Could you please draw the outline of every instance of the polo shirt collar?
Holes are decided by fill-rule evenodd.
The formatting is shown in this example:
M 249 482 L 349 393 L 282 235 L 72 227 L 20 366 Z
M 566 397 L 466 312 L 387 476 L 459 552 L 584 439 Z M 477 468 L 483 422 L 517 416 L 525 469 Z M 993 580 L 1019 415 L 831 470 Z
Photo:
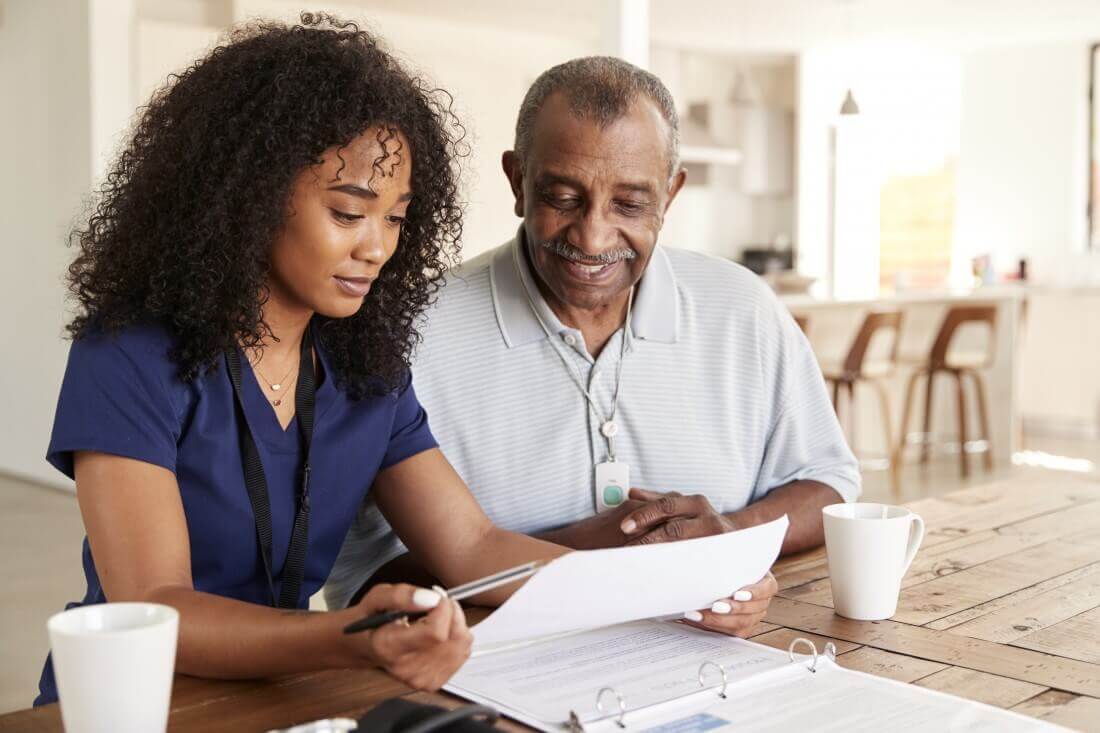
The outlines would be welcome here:
M 497 249 L 490 262 L 490 284 L 494 308 L 502 337 L 509 349 L 543 340 L 546 335 L 531 308 L 532 302 L 551 332 L 560 332 L 566 328 L 552 311 L 537 288 L 534 275 L 522 250 L 523 230 L 521 226 L 515 237 L 504 246 Z M 669 258 L 661 246 L 656 246 L 636 294 L 631 321 L 633 338 L 664 343 L 674 343 L 678 340 L 679 312 L 680 308 L 676 281 Z

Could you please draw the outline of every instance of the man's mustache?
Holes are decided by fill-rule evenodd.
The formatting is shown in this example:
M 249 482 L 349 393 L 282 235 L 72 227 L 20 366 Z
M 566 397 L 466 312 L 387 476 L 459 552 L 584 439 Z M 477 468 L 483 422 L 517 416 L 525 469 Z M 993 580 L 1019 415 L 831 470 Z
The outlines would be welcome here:
M 595 255 L 589 255 L 560 239 L 555 239 L 540 243 L 540 246 L 564 258 L 582 265 L 606 265 L 613 264 L 622 260 L 633 260 L 638 256 L 632 249 L 623 249 L 606 252 Z

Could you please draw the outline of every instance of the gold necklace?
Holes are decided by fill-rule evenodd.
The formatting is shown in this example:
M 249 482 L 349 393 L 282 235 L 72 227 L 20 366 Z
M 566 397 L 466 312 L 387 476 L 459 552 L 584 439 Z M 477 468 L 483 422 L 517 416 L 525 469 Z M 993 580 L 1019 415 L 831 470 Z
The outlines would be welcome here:
M 284 389 L 284 383 L 298 365 L 294 363 L 283 377 L 276 382 L 272 382 L 265 377 L 258 367 L 258 362 L 252 363 L 252 367 L 255 373 L 260 376 L 261 380 L 268 385 L 272 392 L 279 393 Z M 285 396 L 284 394 L 277 394 L 275 399 L 271 400 L 274 406 L 280 406 Z

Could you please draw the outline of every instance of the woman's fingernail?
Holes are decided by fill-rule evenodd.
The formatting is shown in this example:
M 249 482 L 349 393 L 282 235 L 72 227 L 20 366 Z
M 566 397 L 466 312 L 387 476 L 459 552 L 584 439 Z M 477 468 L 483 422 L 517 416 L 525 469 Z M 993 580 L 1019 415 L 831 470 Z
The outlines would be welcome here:
M 684 619 L 695 622 L 700 622 L 704 619 L 701 613 L 697 611 L 689 611 L 684 613 Z
M 729 614 L 732 610 L 732 606 L 727 601 L 718 601 L 713 604 L 711 608 L 712 612 L 719 614 Z
M 752 600 L 753 597 L 751 592 L 746 590 L 740 590 L 734 593 L 733 598 L 736 601 L 743 602 Z
M 441 595 L 433 590 L 419 588 L 414 591 L 412 598 L 413 604 L 423 608 L 434 608 L 441 602 Z
M 624 533 L 629 534 L 633 533 L 637 529 L 636 521 L 628 519 L 621 524 L 621 529 Z

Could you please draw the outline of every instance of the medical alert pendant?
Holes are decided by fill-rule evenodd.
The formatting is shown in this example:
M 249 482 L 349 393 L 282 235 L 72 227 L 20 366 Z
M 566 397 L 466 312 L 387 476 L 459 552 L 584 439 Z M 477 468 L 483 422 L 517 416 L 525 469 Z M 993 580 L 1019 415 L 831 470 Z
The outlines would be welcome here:
M 596 510 L 598 514 L 618 506 L 625 502 L 630 486 L 630 468 L 628 464 L 618 461 L 608 461 L 595 465 L 595 481 L 594 485 Z

